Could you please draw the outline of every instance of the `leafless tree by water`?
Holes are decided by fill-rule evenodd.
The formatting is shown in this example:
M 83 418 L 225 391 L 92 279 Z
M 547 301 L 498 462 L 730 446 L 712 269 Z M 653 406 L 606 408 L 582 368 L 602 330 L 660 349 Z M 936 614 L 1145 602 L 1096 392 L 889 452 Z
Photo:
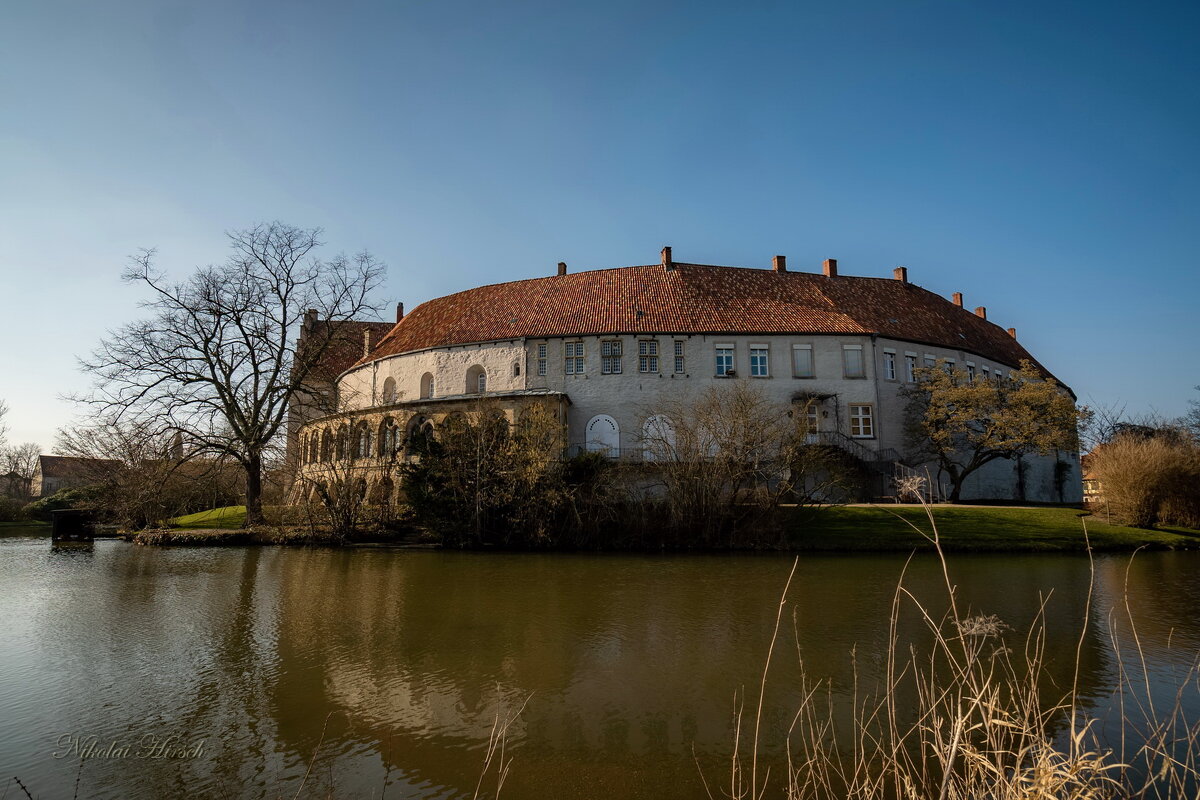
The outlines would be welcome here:
M 180 433 L 193 454 L 225 455 L 240 464 L 246 475 L 246 526 L 262 523 L 263 469 L 283 432 L 290 400 L 309 394 L 306 382 L 330 345 L 331 335 L 322 332 L 308 339 L 302 352 L 295 346 L 298 330 L 307 309 L 315 309 L 319 318 L 333 323 L 377 315 L 380 306 L 372 298 L 386 268 L 367 252 L 321 259 L 315 254 L 323 244 L 320 229 L 301 229 L 276 221 L 228 234 L 232 253 L 222 265 L 198 267 L 186 281 L 174 283 L 155 267 L 155 250 L 144 250 L 134 258 L 123 279 L 148 290 L 151 298 L 142 304 L 149 316 L 111 331 L 91 356 L 80 361 L 83 369 L 94 377 L 94 390 L 78 399 L 107 424 L 133 422 L 153 438 Z

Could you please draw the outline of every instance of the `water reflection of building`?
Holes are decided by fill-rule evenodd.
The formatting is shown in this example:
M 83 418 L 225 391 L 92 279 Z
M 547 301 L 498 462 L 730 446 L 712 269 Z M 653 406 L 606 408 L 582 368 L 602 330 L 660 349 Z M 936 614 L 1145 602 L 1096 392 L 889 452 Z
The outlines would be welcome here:
M 281 706 L 305 696 L 310 711 L 294 732 L 298 751 L 317 733 L 313 719 L 335 709 L 352 720 L 355 735 L 383 743 L 395 765 L 442 785 L 469 785 L 477 774 L 475 761 L 463 757 L 487 739 L 500 700 L 509 711 L 532 698 L 514 729 L 513 743 L 528 761 L 513 786 L 516 796 L 536 784 L 546 797 L 568 792 L 579 776 L 643 769 L 695 788 L 692 748 L 717 769 L 729 753 L 734 692 L 756 688 L 787 561 L 753 558 L 717 569 L 704 561 L 441 554 L 355 554 L 352 560 L 319 553 L 296 560 L 285 584 L 278 634 L 281 664 L 303 663 L 302 671 L 283 670 L 276 692 Z M 898 559 L 868 558 L 802 563 L 789 603 L 809 675 L 832 678 L 836 701 L 844 706 L 853 682 L 849 669 L 853 647 L 862 686 L 878 679 L 883 668 L 892 589 L 904 563 Z M 963 609 L 997 614 L 1014 628 L 1011 646 L 1020 651 L 1024 634 L 1040 612 L 1039 598 L 1054 590 L 1046 618 L 1047 701 L 1057 701 L 1071 680 L 1087 594 L 1087 574 L 1079 562 L 1013 563 L 998 569 L 996 559 L 967 559 L 953 565 Z M 767 739 L 779 744 L 800 696 L 790 617 L 772 669 L 765 725 Z M 911 565 L 907 581 L 937 616 L 944 593 L 938 565 L 923 559 Z M 1081 678 L 1085 693 L 1105 668 L 1098 641 L 1090 631 L 1083 644 Z M 899 640 L 924 646 L 930 637 L 920 614 L 906 613 L 900 621 Z M 996 573 L 1005 575 L 1005 591 L 996 592 Z

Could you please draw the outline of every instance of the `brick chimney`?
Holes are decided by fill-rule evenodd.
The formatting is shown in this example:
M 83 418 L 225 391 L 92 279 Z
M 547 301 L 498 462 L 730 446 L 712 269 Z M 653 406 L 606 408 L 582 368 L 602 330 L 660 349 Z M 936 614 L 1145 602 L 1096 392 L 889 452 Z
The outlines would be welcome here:
M 980 307 L 976 308 L 974 312 L 976 316 L 986 320 L 987 318 L 986 307 Z
M 955 305 L 959 307 L 963 307 L 963 296 L 961 292 L 955 292 L 952 296 L 952 301 Z
M 1015 328 L 1008 328 L 1007 331 L 1010 336 L 1015 340 L 1017 339 L 1017 333 Z
M 837 277 L 837 259 L 826 259 L 823 263 L 823 274 L 827 277 Z
M 894 279 L 906 284 L 908 283 L 908 275 L 907 268 L 902 266 L 894 268 L 893 273 Z
M 567 272 L 567 263 L 559 261 L 557 265 L 557 276 L 565 276 Z
M 363 331 L 363 357 L 367 357 L 369 355 L 371 347 L 371 331 L 368 329 Z
M 404 306 L 402 302 L 398 302 L 396 308 L 396 322 L 402 321 L 404 314 Z
M 310 330 L 318 323 L 318 313 L 317 309 L 307 309 L 304 315 L 303 322 L 303 327 Z
M 672 248 L 669 246 L 663 246 L 661 253 L 661 261 L 662 265 L 667 271 L 671 271 L 675 269 L 674 263 L 672 259 Z
M 786 272 L 786 257 L 783 255 L 775 255 L 772 260 L 772 267 L 775 272 Z

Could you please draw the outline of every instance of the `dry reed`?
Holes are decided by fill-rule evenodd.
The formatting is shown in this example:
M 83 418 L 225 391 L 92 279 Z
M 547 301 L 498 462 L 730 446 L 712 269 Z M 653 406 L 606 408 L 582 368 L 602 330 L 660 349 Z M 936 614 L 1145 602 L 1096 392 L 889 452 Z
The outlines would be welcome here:
M 926 506 L 931 531 L 917 530 L 931 542 L 939 560 L 948 610 L 938 614 L 907 590 L 903 572 L 893 596 L 882 680 L 874 690 L 862 686 L 853 651 L 853 681 L 848 710 L 836 703 L 831 682 L 807 674 L 797 635 L 800 699 L 783 743 L 786 753 L 786 774 L 771 781 L 769 773 L 759 775 L 766 745 L 759 737 L 764 692 L 794 566 L 785 586 L 760 685 L 748 774 L 742 766 L 742 701 L 736 702 L 733 754 L 725 796 L 739 800 L 781 797 L 791 800 L 968 800 L 1102 800 L 1106 798 L 1179 798 L 1195 796 L 1200 784 L 1200 726 L 1185 714 L 1185 694 L 1200 687 L 1197 659 L 1179 678 L 1171 705 L 1164 708 L 1156 704 L 1145 653 L 1127 600 L 1120 620 L 1109 619 L 1111 653 L 1119 676 L 1113 704 L 1121 716 L 1118 736 L 1101 731 L 1103 721 L 1082 711 L 1077 700 L 1082 652 L 1092 611 L 1095 571 L 1092 563 L 1084 618 L 1076 647 L 1072 685 L 1047 697 L 1053 682 L 1047 671 L 1046 597 L 1041 597 L 1034 620 L 1022 636 L 994 615 L 967 614 L 961 611 L 930 507 Z M 930 638 L 926 644 L 899 641 L 900 615 L 915 610 Z M 1117 623 L 1129 626 L 1131 644 L 1120 641 Z M 704 790 L 713 799 L 707 780 Z

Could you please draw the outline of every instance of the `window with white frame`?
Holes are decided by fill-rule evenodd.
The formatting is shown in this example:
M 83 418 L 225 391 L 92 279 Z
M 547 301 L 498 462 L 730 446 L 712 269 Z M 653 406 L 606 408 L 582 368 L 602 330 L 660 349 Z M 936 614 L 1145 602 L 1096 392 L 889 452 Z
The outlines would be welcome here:
M 658 354 L 658 342 L 654 340 L 639 340 L 638 344 L 639 366 L 639 372 L 644 373 L 658 373 L 659 369 Z
M 849 408 L 850 424 L 850 433 L 853 438 L 874 438 L 873 413 L 873 407 L 868 404 L 851 404 Z
M 976 370 L 975 364 L 972 362 L 966 362 L 966 366 L 967 378 L 969 382 L 974 382 L 975 378 Z
M 766 345 L 752 344 L 750 347 L 750 373 L 752 377 L 769 377 L 769 347 Z
M 621 340 L 606 340 L 601 342 L 602 374 L 621 374 L 622 370 L 622 353 L 623 349 Z
M 917 355 L 914 353 L 905 353 L 905 381 L 911 383 L 915 382 L 915 372 L 917 361 Z
M 792 347 L 793 363 L 793 371 L 794 377 L 801 378 L 810 378 L 814 377 L 814 367 L 812 346 L 807 344 L 797 344 Z
M 685 370 L 684 342 L 680 340 L 676 340 L 673 344 L 674 348 L 674 372 L 677 374 L 683 374 Z
M 536 368 L 538 377 L 547 375 L 547 344 L 542 343 L 537 345 L 537 353 Z
M 583 342 L 565 342 L 565 374 L 570 375 L 583 374 L 585 370 L 585 346 Z
M 476 377 L 476 389 L 479 394 L 484 394 L 487 390 L 487 373 L 481 370 Z
M 947 359 L 944 363 L 944 367 L 945 371 L 949 374 L 953 374 L 954 370 L 956 366 L 956 361 L 952 359 Z
M 734 372 L 735 365 L 734 356 L 734 349 L 733 345 L 718 344 L 715 348 L 715 365 L 716 369 L 715 374 L 718 376 L 724 376 Z
M 985 365 L 982 368 L 982 380 L 987 381 L 991 379 L 990 368 Z
M 925 354 L 923 360 L 923 366 L 926 368 L 931 368 L 935 367 L 936 363 L 936 357 L 929 354 Z
M 883 354 L 884 379 L 895 381 L 897 376 L 896 369 L 896 355 L 895 351 L 885 350 Z
M 844 378 L 864 378 L 865 376 L 863 360 L 862 345 L 843 345 L 844 373 Z

